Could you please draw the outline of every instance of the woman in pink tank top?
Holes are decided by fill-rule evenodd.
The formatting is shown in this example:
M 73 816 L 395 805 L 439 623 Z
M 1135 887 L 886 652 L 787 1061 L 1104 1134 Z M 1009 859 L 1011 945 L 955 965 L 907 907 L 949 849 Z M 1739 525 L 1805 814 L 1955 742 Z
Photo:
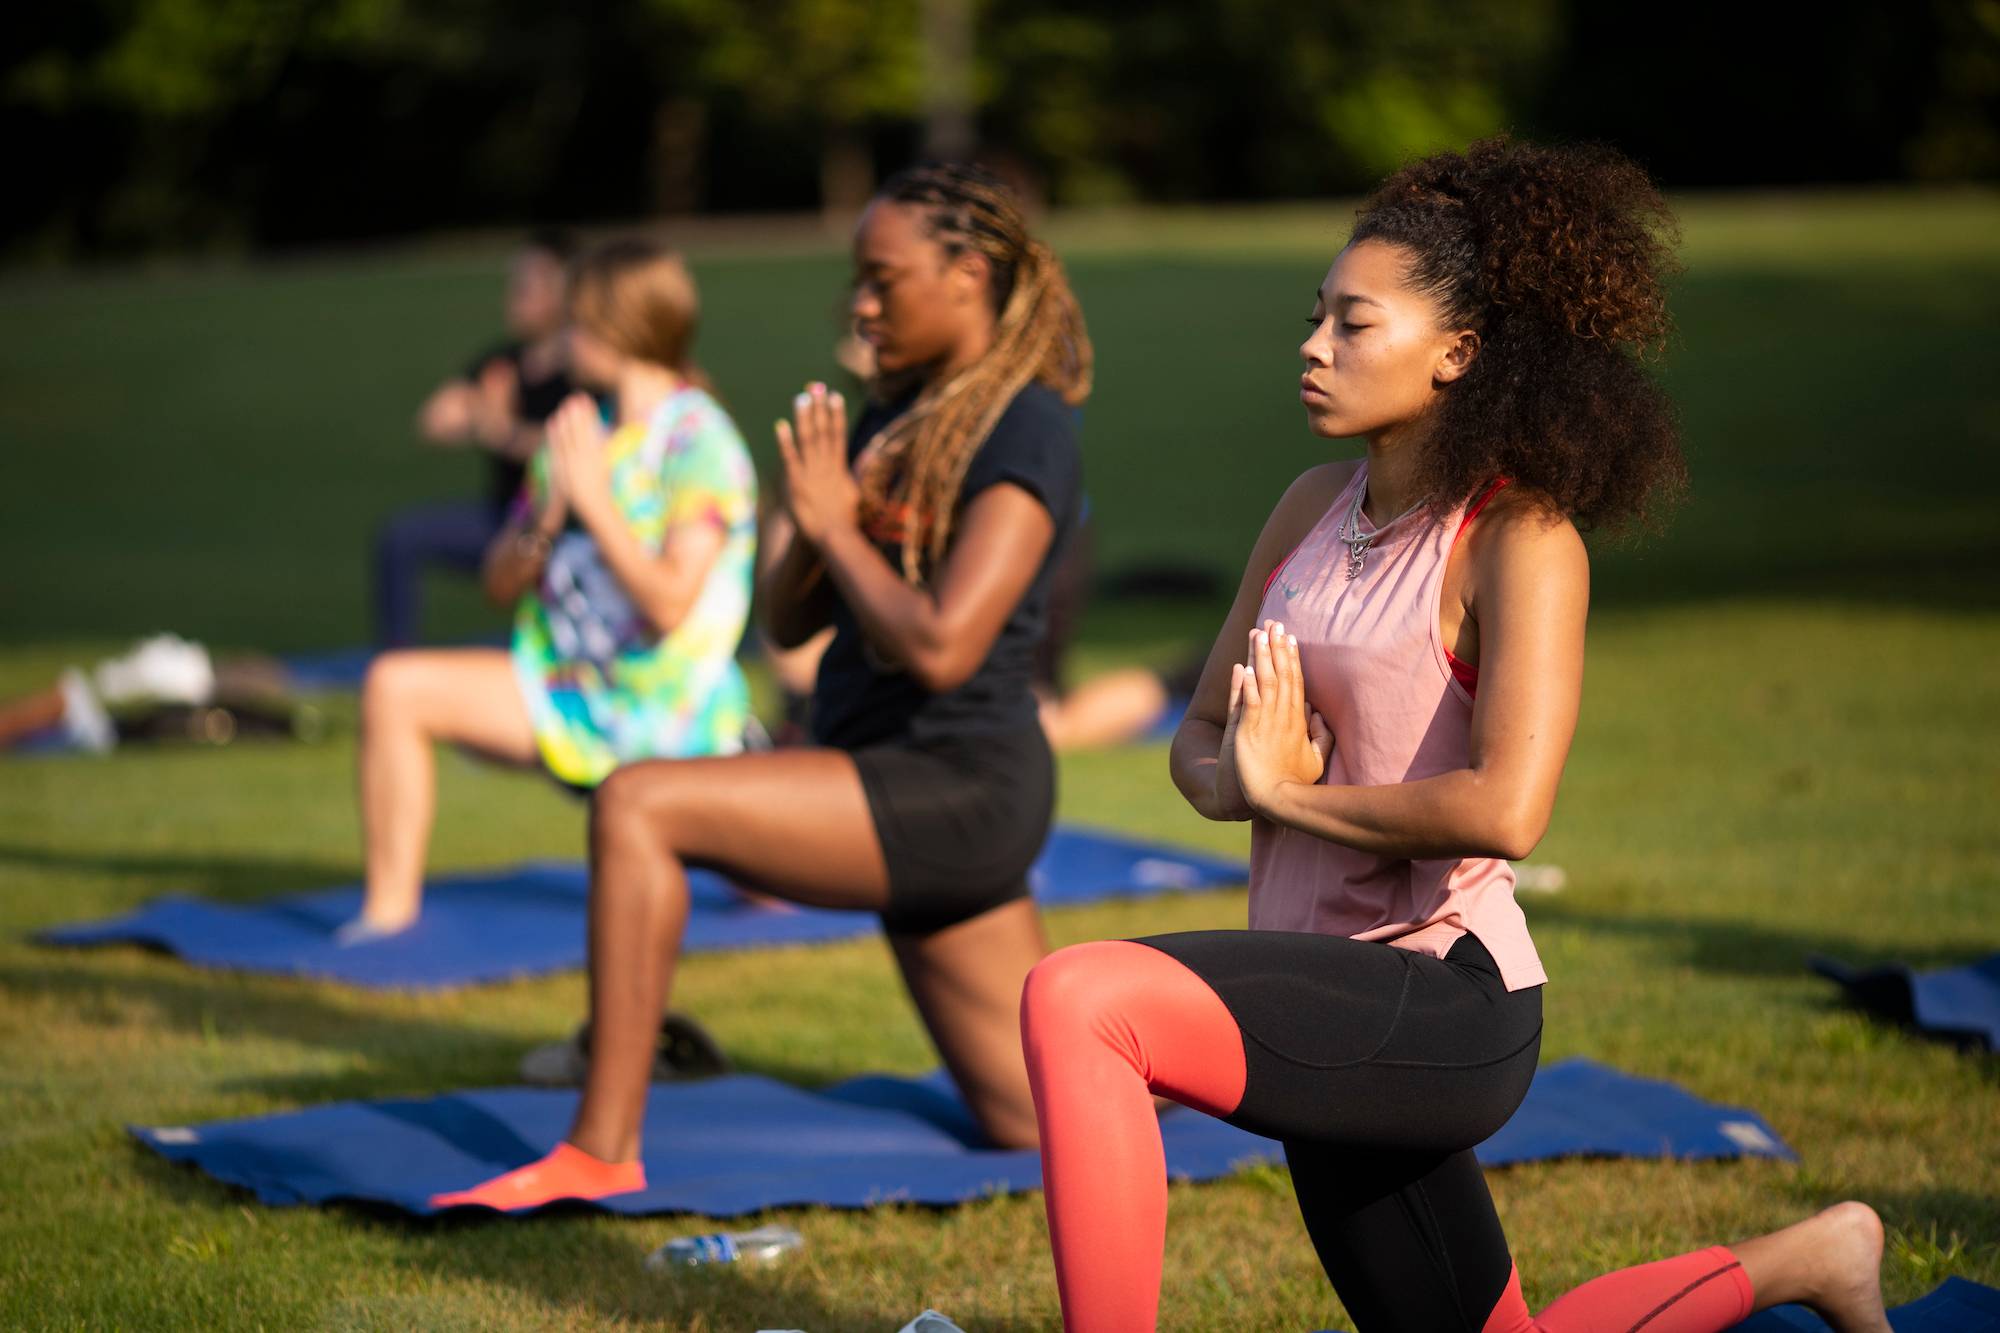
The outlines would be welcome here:
M 1365 440 L 1366 459 L 1308 469 L 1272 511 L 1171 754 L 1174 782 L 1203 817 L 1253 823 L 1249 928 L 1080 945 L 1053 954 L 1028 976 L 1022 1027 L 1040 1127 L 1047 1210 L 1066 1327 L 1074 1333 L 1155 1327 L 1167 1196 L 1153 1096 L 1168 1097 L 1283 1141 L 1307 1231 L 1358 1330 L 1708 1333 L 1779 1302 L 1812 1304 L 1842 1333 L 1887 1333 L 1878 1282 L 1882 1227 L 1865 1204 L 1845 1203 L 1778 1233 L 1606 1274 L 1531 1316 L 1473 1148 L 1505 1123 L 1528 1089 L 1540 1047 L 1542 968 L 1514 894 L 1510 862 L 1529 854 L 1547 826 L 1579 709 L 1589 578 L 1579 528 L 1633 521 L 1685 478 L 1672 410 L 1639 361 L 1664 339 L 1670 214 L 1643 171 L 1608 149 L 1548 149 L 1496 140 L 1406 166 L 1376 191 L 1312 301 L 1300 396 L 1316 436 Z

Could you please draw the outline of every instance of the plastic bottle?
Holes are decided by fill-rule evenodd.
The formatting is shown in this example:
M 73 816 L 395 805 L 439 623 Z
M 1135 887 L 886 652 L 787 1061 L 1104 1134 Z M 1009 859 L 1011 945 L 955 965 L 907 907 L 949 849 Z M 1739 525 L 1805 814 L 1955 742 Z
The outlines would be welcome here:
M 746 1263 L 767 1263 L 803 1246 L 803 1237 L 792 1228 L 767 1224 L 751 1231 L 714 1233 L 680 1237 L 666 1243 L 651 1253 L 645 1261 L 647 1268 L 664 1269 L 706 1264 L 741 1262 Z

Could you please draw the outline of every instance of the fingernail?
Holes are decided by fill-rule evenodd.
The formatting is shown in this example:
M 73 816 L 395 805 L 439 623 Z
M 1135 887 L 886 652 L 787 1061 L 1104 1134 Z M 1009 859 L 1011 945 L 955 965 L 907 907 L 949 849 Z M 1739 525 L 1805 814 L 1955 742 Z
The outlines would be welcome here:
M 1285 633 L 1284 627 L 1282 622 L 1273 622 L 1272 631 L 1278 637 L 1283 638 Z
M 801 392 L 795 398 L 794 403 L 796 408 L 803 409 L 811 405 L 811 397 L 809 393 L 805 392 Z

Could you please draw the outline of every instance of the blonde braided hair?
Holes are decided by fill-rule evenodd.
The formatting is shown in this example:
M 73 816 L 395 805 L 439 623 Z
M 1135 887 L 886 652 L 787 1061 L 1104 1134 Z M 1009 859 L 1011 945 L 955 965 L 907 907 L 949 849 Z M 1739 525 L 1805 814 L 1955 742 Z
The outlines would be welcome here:
M 1031 381 L 1039 381 L 1075 407 L 1090 394 L 1093 354 L 1081 311 L 1060 263 L 1046 245 L 1030 236 L 1018 201 L 997 175 L 970 165 L 927 164 L 905 170 L 886 182 L 877 199 L 922 209 L 925 233 L 942 245 L 948 258 L 974 251 L 988 260 L 996 318 L 992 343 L 978 360 L 942 381 L 926 384 L 913 404 L 871 441 L 860 477 L 864 510 L 904 528 L 903 573 L 911 583 L 922 583 L 925 568 L 941 560 L 950 539 L 957 501 L 969 464 L 1015 396 Z

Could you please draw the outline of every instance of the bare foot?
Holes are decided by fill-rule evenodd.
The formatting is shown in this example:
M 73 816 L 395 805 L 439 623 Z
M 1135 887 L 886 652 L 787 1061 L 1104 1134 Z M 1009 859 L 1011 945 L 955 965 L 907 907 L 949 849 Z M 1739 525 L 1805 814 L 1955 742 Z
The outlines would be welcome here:
M 341 947 L 349 947 L 391 938 L 402 933 L 415 924 L 417 913 L 413 912 L 402 918 L 383 921 L 373 918 L 365 912 L 335 928 L 334 942 Z
M 1753 1287 L 1757 1310 L 1795 1301 L 1812 1307 L 1839 1333 L 1891 1333 L 1880 1292 L 1880 1265 L 1884 1242 L 1883 1226 L 1874 1211 L 1864 1203 L 1850 1201 L 1835 1205 L 1798 1224 L 1733 1247 Z

